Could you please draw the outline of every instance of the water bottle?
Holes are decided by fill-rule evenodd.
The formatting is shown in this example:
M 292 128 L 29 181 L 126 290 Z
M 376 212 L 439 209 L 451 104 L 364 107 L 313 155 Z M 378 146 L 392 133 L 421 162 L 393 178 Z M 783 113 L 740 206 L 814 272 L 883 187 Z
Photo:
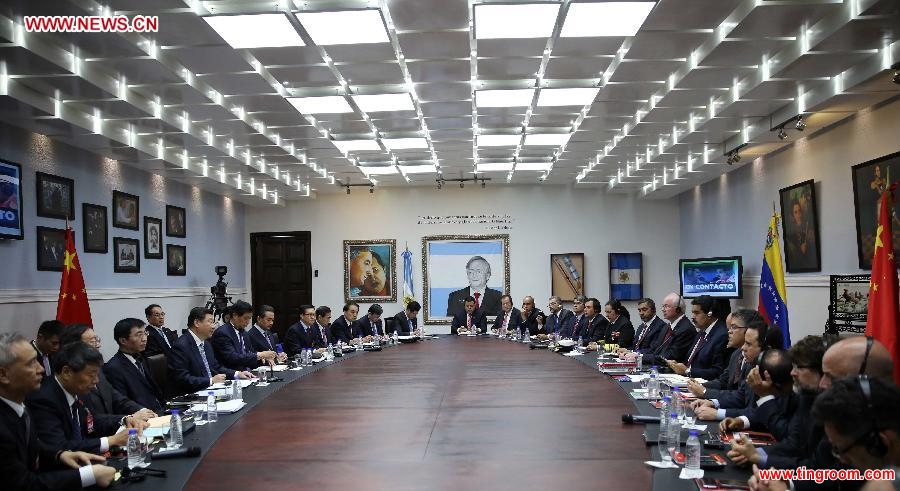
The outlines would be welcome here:
M 166 443 L 168 448 L 175 449 L 183 447 L 183 433 L 182 420 L 178 410 L 172 410 L 170 421 L 170 438 L 171 444 Z
M 651 372 L 647 386 L 647 399 L 652 401 L 659 399 L 659 395 L 660 390 L 659 381 L 656 374 Z
M 641 371 L 643 370 L 643 353 L 638 352 L 637 354 L 636 363 L 636 371 L 640 372 Z
M 689 430 L 689 436 L 686 443 L 686 459 L 685 468 L 692 471 L 699 471 L 700 467 L 701 449 L 701 444 L 698 438 L 698 432 L 695 430 Z
M 670 451 L 674 457 L 675 452 L 678 452 L 680 445 L 680 436 L 681 426 L 678 419 L 677 413 L 671 412 L 669 416 L 667 443 Z
M 307 367 L 312 365 L 312 348 L 308 348 L 304 350 L 304 363 Z
M 334 356 L 333 345 L 329 342 L 326 349 L 326 358 L 325 356 L 326 361 L 330 361 L 333 360 Z
M 669 420 L 668 416 L 670 412 L 669 411 L 670 400 L 668 396 L 660 401 L 661 405 L 660 410 L 660 425 L 659 429 L 660 433 L 666 433 L 669 425 Z
M 392 336 L 392 344 L 396 344 L 395 345 L 399 343 L 399 335 L 397 330 L 395 329 Z
M 356 351 L 362 351 L 363 349 L 363 338 L 362 333 L 360 330 L 358 337 L 358 342 L 356 346 Z
M 685 417 L 685 402 L 681 394 L 677 392 L 673 392 L 673 404 L 676 412 L 678 416 L 679 421 L 684 421 Z
M 137 429 L 128 429 L 128 435 L 127 444 L 126 444 L 128 468 L 131 469 L 135 469 L 144 466 L 143 446 L 137 433 Z
M 208 391 L 207 402 L 207 423 L 213 423 L 217 421 L 217 410 L 215 392 L 213 391 Z
M 232 387 L 232 400 L 242 400 L 242 390 L 241 381 L 238 373 L 235 371 Z

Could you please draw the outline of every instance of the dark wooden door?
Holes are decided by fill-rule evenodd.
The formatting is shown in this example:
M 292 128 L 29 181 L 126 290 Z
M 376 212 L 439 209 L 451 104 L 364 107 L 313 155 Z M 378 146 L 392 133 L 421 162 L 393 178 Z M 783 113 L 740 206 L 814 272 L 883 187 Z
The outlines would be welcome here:
M 310 246 L 311 236 L 309 231 L 303 232 L 272 232 L 251 234 L 251 278 L 252 298 L 254 306 L 265 304 L 274 307 L 276 320 L 273 329 L 282 338 L 288 327 L 299 319 L 301 305 L 312 303 L 312 275 Z

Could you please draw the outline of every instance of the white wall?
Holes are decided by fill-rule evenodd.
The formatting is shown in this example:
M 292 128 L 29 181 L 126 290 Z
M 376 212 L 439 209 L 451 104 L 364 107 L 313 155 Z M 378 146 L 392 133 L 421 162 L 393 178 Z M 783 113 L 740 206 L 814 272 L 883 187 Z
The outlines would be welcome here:
M 342 240 L 347 239 L 397 239 L 399 266 L 398 290 L 402 288 L 402 260 L 399 255 L 407 244 L 413 253 L 414 282 L 418 299 L 422 297 L 421 237 L 430 235 L 510 233 L 511 294 L 517 306 L 525 295 L 534 295 L 539 307 L 543 308 L 550 293 L 550 273 L 549 254 L 585 252 L 586 292 L 604 302 L 609 296 L 607 252 L 644 252 L 644 294 L 658 299 L 678 287 L 676 271 L 680 240 L 678 226 L 677 200 L 649 201 L 621 195 L 607 195 L 595 189 L 576 189 L 560 186 L 489 186 L 485 189 L 446 186 L 441 191 L 434 188 L 376 188 L 374 195 L 357 187 L 349 197 L 343 193 L 323 195 L 314 200 L 291 203 L 285 208 L 247 208 L 247 232 L 311 231 L 312 268 L 319 270 L 319 278 L 313 278 L 313 302 L 339 308 L 344 302 Z M 484 225 L 417 225 L 420 215 L 477 215 L 481 214 L 509 214 L 515 220 L 510 231 L 487 230 Z M 390 316 L 402 309 L 401 303 L 383 304 Z M 433 326 L 429 332 L 449 332 L 448 326 Z
M 765 235 L 774 201 L 780 214 L 779 189 L 810 179 L 815 179 L 822 262 L 822 273 L 786 274 L 787 302 L 793 341 L 807 334 L 820 334 L 824 329 L 829 301 L 828 274 L 859 274 L 851 170 L 853 166 L 900 150 L 900 100 L 882 107 L 863 111 L 841 124 L 801 139 L 777 154 L 757 159 L 743 167 L 681 195 L 681 251 L 684 256 L 742 255 L 744 261 L 746 294 L 740 304 L 755 308 Z M 798 133 L 790 132 L 792 139 Z

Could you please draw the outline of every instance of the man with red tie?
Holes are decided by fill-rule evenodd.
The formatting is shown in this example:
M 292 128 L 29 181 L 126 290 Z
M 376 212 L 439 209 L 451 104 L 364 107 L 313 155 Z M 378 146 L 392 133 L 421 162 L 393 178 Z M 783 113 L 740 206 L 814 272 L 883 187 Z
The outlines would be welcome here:
M 491 276 L 491 267 L 488 261 L 481 256 L 473 256 L 466 264 L 466 273 L 469 284 L 468 288 L 463 288 L 450 293 L 448 299 L 447 316 L 454 316 L 462 310 L 465 299 L 471 296 L 475 301 L 476 309 L 481 311 L 486 315 L 498 315 L 501 310 L 501 292 L 487 287 L 487 283 Z
M 518 319 L 521 318 L 521 312 L 513 306 L 513 301 L 510 295 L 505 294 L 501 296 L 501 311 L 496 317 L 491 329 L 493 333 L 506 336 L 508 330 L 514 328 Z
M 708 295 L 702 295 L 692 300 L 692 317 L 697 333 L 687 359 L 684 363 L 673 360 L 665 360 L 670 370 L 678 374 L 710 380 L 717 378 L 725 370 L 725 350 L 727 343 L 727 329 L 724 322 L 720 320 L 722 316 L 714 299 Z
M 455 315 L 451 324 L 451 335 L 466 334 L 474 330 L 478 333 L 482 333 L 486 332 L 486 317 L 483 312 L 476 308 L 476 303 L 474 297 L 467 297 L 464 302 L 464 310 Z

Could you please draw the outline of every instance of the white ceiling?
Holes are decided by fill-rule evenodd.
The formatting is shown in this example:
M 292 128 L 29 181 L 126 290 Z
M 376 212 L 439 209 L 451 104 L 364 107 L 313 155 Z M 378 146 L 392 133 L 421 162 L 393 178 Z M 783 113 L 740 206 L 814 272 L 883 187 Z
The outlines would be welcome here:
M 403 172 L 376 168 L 377 186 L 435 185 L 435 179 L 472 178 L 476 164 L 513 164 L 514 170 L 478 173 L 493 185 L 536 183 L 595 187 L 606 192 L 638 193 L 649 198 L 667 198 L 791 143 L 799 134 L 790 123 L 786 141 L 770 129 L 802 113 L 809 134 L 900 94 L 900 86 L 891 83 L 888 67 L 900 59 L 900 0 L 659 0 L 634 36 L 560 37 L 573 4 L 604 2 L 565 0 L 530 2 L 479 0 L 153 0 L 57 0 L 40 2 L 19 0 L 0 7 L 0 120 L 250 204 L 262 204 L 342 191 L 340 184 L 370 185 L 364 167 L 398 166 Z M 202 16 L 283 12 L 306 46 L 231 48 Z M 316 45 L 300 14 L 361 9 L 380 13 L 388 43 Z M 159 16 L 158 33 L 27 33 L 21 27 L 25 15 L 139 15 Z M 475 37 L 478 14 L 487 27 L 483 8 L 524 3 L 551 4 L 557 17 L 543 20 L 550 37 L 481 39 Z M 526 107 L 476 107 L 475 91 L 537 88 Z M 350 112 L 331 114 L 301 114 L 287 98 L 341 96 Z M 412 110 L 362 111 L 372 103 L 368 95 L 412 93 Z M 551 96 L 566 88 L 596 89 L 586 105 L 545 105 Z M 509 146 L 475 146 L 476 135 L 518 135 Z M 540 138 L 527 134 L 570 134 L 564 146 L 534 145 Z M 334 140 L 372 140 L 361 144 L 377 150 L 340 151 Z M 405 173 L 405 166 L 436 165 L 434 172 Z M 726 153 L 740 147 L 741 161 L 726 165 Z M 425 148 L 397 148 L 417 145 L 407 138 L 426 138 Z M 502 25 L 507 36 L 521 33 Z

